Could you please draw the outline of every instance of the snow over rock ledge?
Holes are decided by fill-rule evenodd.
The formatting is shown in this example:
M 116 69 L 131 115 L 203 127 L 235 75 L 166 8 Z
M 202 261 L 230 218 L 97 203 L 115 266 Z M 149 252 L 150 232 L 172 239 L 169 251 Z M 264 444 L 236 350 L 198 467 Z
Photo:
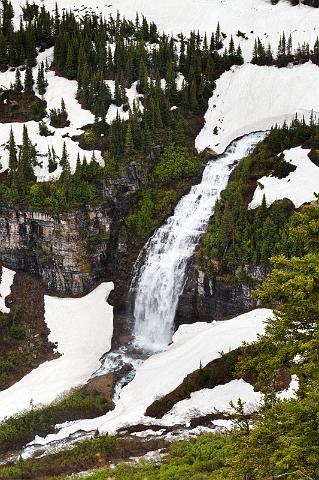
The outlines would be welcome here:
M 310 116 L 312 109 L 318 117 L 319 107 L 319 67 L 309 62 L 305 64 L 287 68 L 267 67 L 260 67 L 249 63 L 239 67 L 234 67 L 229 71 L 223 74 L 216 82 L 216 88 L 209 102 L 209 107 L 205 117 L 205 125 L 196 140 L 196 148 L 201 151 L 208 147 L 220 155 L 234 139 L 255 131 L 267 130 L 276 123 L 281 124 L 285 121 L 290 122 L 297 114 L 300 119 L 303 115 L 307 121 Z M 218 130 L 218 136 L 213 131 L 216 126 Z

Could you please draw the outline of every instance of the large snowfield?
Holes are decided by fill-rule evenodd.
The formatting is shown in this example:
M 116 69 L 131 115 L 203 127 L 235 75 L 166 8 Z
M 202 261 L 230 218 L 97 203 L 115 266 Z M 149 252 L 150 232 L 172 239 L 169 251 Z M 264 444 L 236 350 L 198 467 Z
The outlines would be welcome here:
M 100 366 L 100 357 L 111 348 L 111 341 L 113 333 L 113 309 L 107 302 L 108 296 L 113 287 L 113 283 L 103 283 L 85 297 L 73 299 L 45 296 L 45 321 L 50 330 L 49 341 L 56 344 L 56 351 L 60 354 L 59 358 L 44 363 L 32 371 L 21 380 L 8 389 L 0 392 L 0 420 L 34 406 L 50 403 L 60 395 L 72 388 L 84 384 Z M 6 294 L 8 271 L 4 269 L 1 285 L 1 293 Z
M 196 140 L 196 148 L 201 151 L 209 147 L 217 153 L 222 153 L 225 149 L 234 139 L 254 131 L 267 130 L 277 123 L 281 125 L 285 121 L 289 122 L 298 114 L 299 118 L 304 117 L 308 120 L 313 109 L 315 115 L 319 116 L 319 67 L 311 63 L 285 68 L 269 67 L 262 67 L 250 64 L 245 64 L 239 67 L 234 67 L 219 78 L 216 83 L 217 86 L 213 96 L 209 102 L 209 107 L 205 117 L 205 125 Z M 218 135 L 213 135 L 215 125 L 218 129 Z
M 256 340 L 257 335 L 264 332 L 264 321 L 272 315 L 272 311 L 268 309 L 259 309 L 236 317 L 230 320 L 208 324 L 203 322 L 191 325 L 182 325 L 173 337 L 173 343 L 163 351 L 150 357 L 137 369 L 134 379 L 122 389 L 119 399 L 116 403 L 115 409 L 104 416 L 96 419 L 73 422 L 69 425 L 67 424 L 56 434 L 49 435 L 44 439 L 37 437 L 33 443 L 38 444 L 44 444 L 66 437 L 79 430 L 88 431 L 93 431 L 98 428 L 100 432 L 115 433 L 119 428 L 131 424 L 146 423 L 154 423 L 154 420 L 144 416 L 146 408 L 153 403 L 155 399 L 167 394 L 176 388 L 188 374 L 199 368 L 200 364 L 204 366 L 211 361 L 220 357 L 221 352 L 227 352 L 239 347 L 243 341 L 250 342 Z M 225 397 L 224 408 L 227 408 L 230 395 Z M 236 400 L 236 388 L 232 390 Z

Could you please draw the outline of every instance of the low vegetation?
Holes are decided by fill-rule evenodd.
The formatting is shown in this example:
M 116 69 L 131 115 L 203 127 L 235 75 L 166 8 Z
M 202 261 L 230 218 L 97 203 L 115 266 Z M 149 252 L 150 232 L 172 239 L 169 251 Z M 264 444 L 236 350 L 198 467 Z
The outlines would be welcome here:
M 176 204 L 183 194 L 185 194 L 201 171 L 204 165 L 204 159 L 197 155 L 191 156 L 186 148 L 174 144 L 170 144 L 165 148 L 163 153 L 153 170 L 148 182 L 142 190 L 137 196 L 137 200 L 132 212 L 122 221 L 121 240 L 125 240 L 133 235 L 143 238 L 148 238 L 155 228 L 162 224 L 165 219 L 172 213 Z
M 8 451 L 17 449 L 22 447 L 32 440 L 36 435 L 45 436 L 55 431 L 55 424 L 67 421 L 76 420 L 84 418 L 91 418 L 103 415 L 113 407 L 110 404 L 103 395 L 96 391 L 93 392 L 84 389 L 72 391 L 66 396 L 54 402 L 49 406 L 32 408 L 24 413 L 6 419 L 0 423 L 0 453 L 4 453 Z

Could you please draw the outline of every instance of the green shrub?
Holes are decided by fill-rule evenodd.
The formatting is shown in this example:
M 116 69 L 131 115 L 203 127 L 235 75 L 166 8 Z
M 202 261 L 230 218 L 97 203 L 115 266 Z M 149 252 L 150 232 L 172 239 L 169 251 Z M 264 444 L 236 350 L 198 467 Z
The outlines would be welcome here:
M 10 329 L 10 334 L 14 339 L 19 340 L 24 339 L 26 335 L 26 329 L 24 325 L 18 324 L 13 324 Z

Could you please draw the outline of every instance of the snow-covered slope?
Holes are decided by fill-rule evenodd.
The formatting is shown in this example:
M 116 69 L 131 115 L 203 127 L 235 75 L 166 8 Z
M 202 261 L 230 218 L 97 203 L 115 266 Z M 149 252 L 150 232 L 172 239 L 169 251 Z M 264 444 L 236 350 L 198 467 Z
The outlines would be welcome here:
M 50 330 L 49 340 L 57 345 L 57 351 L 62 355 L 58 358 L 42 364 L 27 375 L 20 381 L 8 389 L 0 392 L 0 421 L 5 417 L 15 414 L 29 408 L 32 402 L 33 406 L 50 403 L 59 395 L 72 388 L 85 383 L 100 365 L 99 358 L 110 349 L 113 330 L 113 317 L 112 308 L 107 302 L 108 296 L 113 287 L 113 283 L 103 283 L 85 297 L 73 299 L 45 296 L 45 320 Z
M 34 443 L 47 443 L 51 441 L 64 438 L 78 430 L 91 431 L 98 428 L 100 432 L 114 432 L 119 428 L 128 424 L 154 422 L 154 419 L 144 417 L 145 410 L 155 399 L 168 393 L 176 388 L 188 374 L 199 368 L 200 363 L 204 366 L 211 361 L 220 356 L 221 351 L 227 352 L 240 346 L 243 341 L 250 342 L 255 340 L 259 334 L 264 332 L 264 321 L 273 313 L 269 309 L 258 309 L 223 322 L 217 322 L 210 324 L 203 323 L 191 325 L 182 325 L 173 338 L 173 343 L 162 352 L 154 355 L 149 358 L 137 369 L 135 378 L 122 390 L 114 411 L 110 412 L 104 416 L 93 420 L 84 420 L 64 426 L 57 435 L 50 435 L 45 439 L 36 438 Z
M 276 123 L 280 125 L 285 121 L 291 121 L 297 112 L 302 119 L 303 114 L 307 120 L 313 110 L 318 116 L 319 108 L 319 67 L 311 63 L 280 69 L 276 67 L 261 67 L 249 64 L 234 68 L 224 74 L 216 81 L 217 87 L 209 103 L 209 107 L 205 117 L 205 125 L 196 140 L 196 146 L 201 151 L 208 147 L 221 154 L 233 139 L 254 131 L 266 130 Z M 218 129 L 218 135 L 213 135 L 215 125 Z
M 234 380 L 224 385 L 220 385 L 211 389 L 204 389 L 192 393 L 189 399 L 182 400 L 175 405 L 170 412 L 163 417 L 163 424 L 178 423 L 182 423 L 199 416 L 204 416 L 213 413 L 215 409 L 219 411 L 231 411 L 230 402 L 236 404 L 239 398 L 245 403 L 245 411 L 248 413 L 257 409 L 262 400 L 263 396 L 260 392 L 255 392 L 253 386 L 241 379 Z
M 319 193 L 319 168 L 308 157 L 310 150 L 303 149 L 298 147 L 284 151 L 285 160 L 293 165 L 298 167 L 286 177 L 281 179 L 274 177 L 263 177 L 258 181 L 258 185 L 255 191 L 253 199 L 248 207 L 253 209 L 261 205 L 264 194 L 268 205 L 272 204 L 274 201 L 286 198 L 290 199 L 298 209 L 304 203 L 315 200 L 315 193 Z
M 13 282 L 15 274 L 15 272 L 7 268 L 3 267 L 2 268 L 1 278 L 0 289 L 0 311 L 3 313 L 8 313 L 10 312 L 10 308 L 8 308 L 5 304 L 6 297 L 10 295 Z
M 111 0 L 107 1 L 97 0 L 57 0 L 58 5 L 60 9 L 72 9 L 77 15 L 83 15 L 88 12 L 111 14 L 116 15 L 117 11 L 128 18 L 134 20 L 137 12 L 156 22 L 160 30 L 176 34 L 182 31 L 187 34 L 192 30 L 200 30 L 209 34 L 216 29 L 217 22 L 220 22 L 222 29 L 228 36 L 236 34 L 238 30 L 245 33 L 249 40 L 242 40 L 241 44 L 246 58 L 250 58 L 255 38 L 259 36 L 264 42 L 270 42 L 274 47 L 278 45 L 279 36 L 284 31 L 288 34 L 292 34 L 293 40 L 296 45 L 305 41 L 314 42 L 319 30 L 319 10 L 302 5 L 293 7 L 287 2 L 282 1 L 277 5 L 272 5 L 270 0 L 162 0 L 158 1 L 144 0 Z M 36 4 L 43 5 L 53 11 L 55 7 L 56 0 L 34 0 Z M 21 0 L 12 0 L 15 8 L 17 26 L 19 21 L 20 5 L 25 3 Z

